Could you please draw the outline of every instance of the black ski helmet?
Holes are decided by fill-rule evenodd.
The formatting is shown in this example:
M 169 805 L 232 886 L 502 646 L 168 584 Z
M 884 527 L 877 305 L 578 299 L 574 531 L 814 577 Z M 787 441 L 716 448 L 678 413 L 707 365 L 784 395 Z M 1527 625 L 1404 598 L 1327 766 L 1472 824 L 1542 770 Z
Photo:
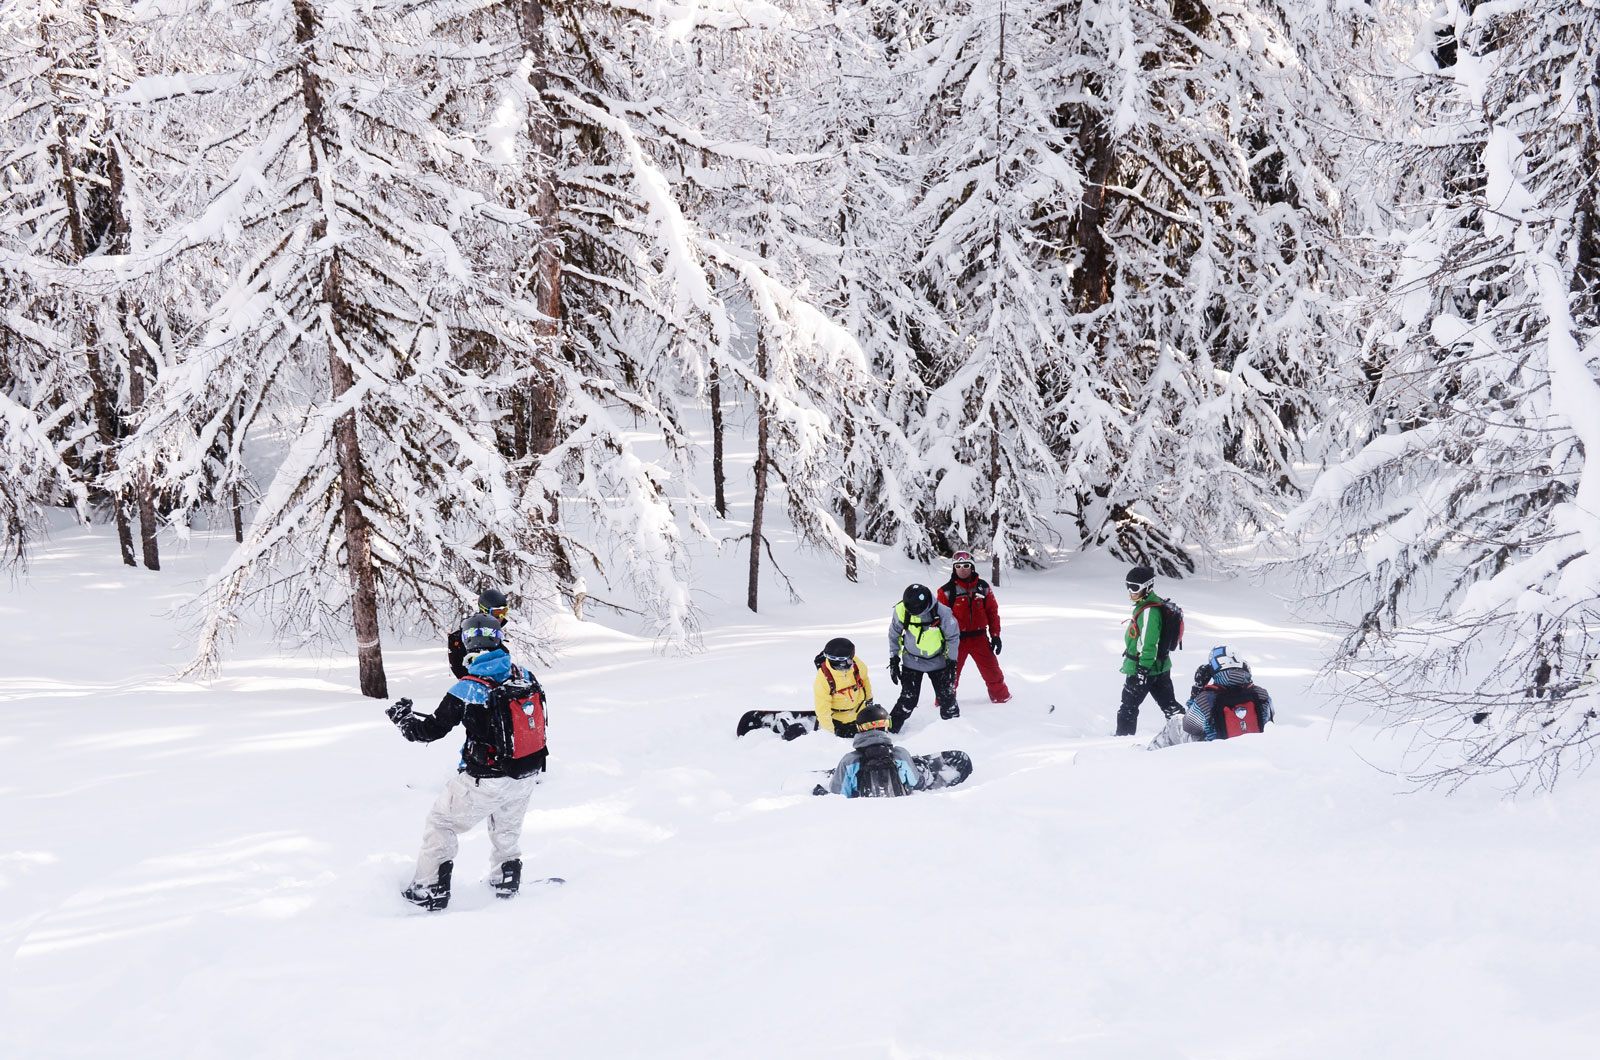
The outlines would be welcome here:
M 1151 568 L 1143 565 L 1132 567 L 1128 572 L 1125 579 L 1127 591 L 1131 594 L 1142 595 L 1154 588 L 1155 574 Z
M 838 667 L 845 667 L 852 664 L 855 654 L 855 646 L 851 640 L 841 637 L 835 637 L 825 644 L 822 654 L 826 659 L 834 662 Z
M 491 615 L 502 622 L 506 619 L 509 609 L 507 596 L 501 591 L 493 588 L 486 588 L 479 593 L 478 600 L 478 608 L 479 612 Z
M 491 614 L 484 613 L 471 616 L 463 625 L 461 631 L 461 641 L 465 652 L 470 655 L 495 650 L 501 648 L 503 635 L 501 621 Z
M 921 615 L 930 609 L 934 599 L 933 594 L 926 586 L 914 583 L 910 585 L 905 589 L 902 600 L 908 615 Z
M 889 729 L 891 720 L 889 713 L 882 707 L 873 702 L 869 702 L 858 711 L 855 723 L 858 733 L 874 729 Z

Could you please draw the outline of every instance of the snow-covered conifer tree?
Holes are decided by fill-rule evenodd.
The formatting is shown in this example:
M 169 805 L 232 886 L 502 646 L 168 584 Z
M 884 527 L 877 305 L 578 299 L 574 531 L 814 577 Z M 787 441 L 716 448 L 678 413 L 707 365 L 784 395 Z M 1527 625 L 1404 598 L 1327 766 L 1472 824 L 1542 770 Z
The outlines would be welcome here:
M 1490 5 L 1448 0 L 1410 49 L 1415 67 L 1395 135 L 1411 145 L 1398 156 L 1407 174 L 1385 305 L 1361 354 L 1375 383 L 1364 416 L 1351 417 L 1354 452 L 1325 471 L 1294 520 L 1334 602 L 1357 613 L 1333 666 L 1351 679 L 1340 686 L 1418 729 L 1416 777 L 1449 783 L 1492 773 L 1512 788 L 1552 785 L 1564 771 L 1590 763 L 1600 735 L 1600 674 L 1600 477 L 1587 461 L 1600 449 L 1600 10 L 1591 0 L 1518 0 Z
M 167 102 L 206 109 L 214 124 L 233 123 L 232 134 L 200 139 L 203 201 L 152 253 L 218 260 L 226 282 L 207 311 L 206 327 L 162 380 L 141 443 L 161 453 L 167 480 L 188 505 L 208 498 L 214 444 L 227 437 L 227 463 L 241 462 L 246 430 L 281 438 L 282 456 L 245 541 L 209 591 L 202 660 L 214 659 L 220 634 L 250 600 L 267 601 L 280 624 L 305 631 L 328 619 L 354 626 L 365 694 L 386 695 L 379 638 L 380 610 L 391 623 L 410 616 L 443 625 L 482 584 L 502 584 L 529 604 L 549 598 L 549 559 L 495 430 L 507 392 L 533 384 L 541 316 L 519 273 L 535 241 L 527 214 L 497 201 L 514 160 L 496 156 L 490 131 L 506 100 L 508 71 L 489 61 L 457 5 L 318 6 L 298 0 L 255 8 L 249 21 L 213 20 L 209 8 L 192 9 L 183 26 L 189 44 L 248 37 L 249 49 L 190 48 L 182 58 L 203 68 L 189 91 Z M 225 64 L 233 54 L 251 58 L 236 68 Z
M 926 428 L 957 453 L 935 504 L 961 526 L 996 535 L 996 554 L 1013 558 L 1049 540 L 1048 520 L 1059 505 L 1076 519 L 1080 541 L 1173 573 L 1192 568 L 1191 550 L 1231 541 L 1243 530 L 1270 522 L 1271 497 L 1288 484 L 1302 425 L 1316 410 L 1309 383 L 1322 381 L 1340 330 L 1329 312 L 1347 268 L 1336 253 L 1341 214 L 1333 156 L 1295 125 L 1299 115 L 1320 106 L 1330 80 L 1316 65 L 1322 54 L 1293 47 L 1285 25 L 1246 5 L 1223 7 L 1193 0 L 1045 4 L 1018 0 L 950 1 L 910 25 L 927 31 L 910 69 L 925 71 L 917 96 L 929 135 L 915 148 L 923 167 L 921 270 L 947 324 L 928 369 L 934 393 Z
M 120 156 L 125 152 L 108 101 L 133 73 L 120 5 L 93 0 L 39 5 L 8 0 L 0 6 L 0 112 L 4 147 L 0 149 L 0 243 L 8 252 L 0 271 L 0 292 L 10 317 L 3 349 L 13 409 L 31 409 L 49 428 L 64 469 L 104 499 L 113 512 L 124 563 L 136 563 L 129 513 L 136 484 L 146 566 L 158 568 L 154 504 L 146 468 L 120 469 L 122 437 L 149 373 L 131 369 L 140 359 L 124 340 L 129 294 L 115 278 L 83 267 L 90 257 L 116 252 L 128 228 Z

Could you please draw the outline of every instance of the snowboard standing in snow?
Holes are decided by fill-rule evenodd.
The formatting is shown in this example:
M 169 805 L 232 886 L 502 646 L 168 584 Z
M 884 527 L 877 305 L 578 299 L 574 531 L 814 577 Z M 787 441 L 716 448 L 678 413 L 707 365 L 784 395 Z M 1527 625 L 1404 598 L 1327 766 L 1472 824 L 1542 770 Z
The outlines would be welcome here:
M 784 710 L 751 710 L 744 713 L 739 720 L 736 735 L 740 737 L 758 730 L 765 730 L 777 733 L 785 740 L 792 740 L 818 730 L 819 724 L 816 713 L 812 711 Z

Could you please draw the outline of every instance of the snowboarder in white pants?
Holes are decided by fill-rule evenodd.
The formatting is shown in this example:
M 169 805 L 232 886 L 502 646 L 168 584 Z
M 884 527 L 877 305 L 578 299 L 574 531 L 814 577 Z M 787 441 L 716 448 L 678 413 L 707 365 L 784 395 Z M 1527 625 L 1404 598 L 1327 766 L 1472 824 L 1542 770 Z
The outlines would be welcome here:
M 458 849 L 460 835 L 486 820 L 491 847 L 491 866 L 503 866 L 511 861 L 520 865 L 520 837 L 527 808 L 538 774 L 520 778 L 504 777 L 475 777 L 461 771 L 450 780 L 427 815 L 414 878 L 418 881 L 435 881 L 442 863 L 452 863 Z
M 531 674 L 513 664 L 501 644 L 501 623 L 489 613 L 473 616 L 461 630 L 469 672 L 452 686 L 432 715 L 413 713 L 411 700 L 402 698 L 386 711 L 408 741 L 428 743 L 442 738 L 460 724 L 466 732 L 458 770 L 429 812 L 413 881 L 401 894 L 409 901 L 431 911 L 448 906 L 454 862 L 460 835 L 486 819 L 491 843 L 491 886 L 499 897 L 510 898 L 518 892 L 521 880 L 520 835 L 531 792 L 547 762 L 543 690 Z

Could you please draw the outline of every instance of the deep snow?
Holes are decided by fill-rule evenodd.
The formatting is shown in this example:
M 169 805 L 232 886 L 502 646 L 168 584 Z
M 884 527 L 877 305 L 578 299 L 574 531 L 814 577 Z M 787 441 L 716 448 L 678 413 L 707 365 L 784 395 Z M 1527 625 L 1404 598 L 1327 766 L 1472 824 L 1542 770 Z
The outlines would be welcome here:
M 810 798 L 808 771 L 831 766 L 847 745 L 831 735 L 732 737 L 736 716 L 749 706 L 809 706 L 812 656 L 830 635 L 855 637 L 883 702 L 895 694 L 884 670 L 888 610 L 906 581 L 944 578 L 889 555 L 874 584 L 848 585 L 820 558 L 789 552 L 782 561 L 810 599 L 796 606 L 769 584 L 760 616 L 742 607 L 743 554 L 701 559 L 721 593 L 705 596 L 705 652 L 663 657 L 648 640 L 569 619 L 540 630 L 561 652 L 542 677 L 551 695 L 552 773 L 534 796 L 524 838 L 528 872 L 571 880 L 501 904 L 481 884 L 488 848 L 480 828 L 464 842 L 451 909 L 427 916 L 400 902 L 425 811 L 453 767 L 458 740 L 411 746 L 356 692 L 352 660 L 290 653 L 260 638 L 240 644 L 215 682 L 174 680 L 191 647 L 166 613 L 223 560 L 226 540 L 168 549 L 162 574 L 121 568 L 106 530 L 63 530 L 1 601 L 0 925 L 6 956 L 0 1025 L 5 1057 L 1117 1057 L 1594 1057 L 1600 1037 L 1595 780 L 1578 778 L 1551 795 L 1505 802 L 1490 788 L 1414 793 L 1389 773 L 1403 739 L 1330 712 L 1305 691 L 1329 642 L 1248 581 L 1163 583 L 1188 610 L 1189 642 L 1175 669 L 1180 690 L 1211 642 L 1233 644 L 1274 694 L 1281 720 L 1264 737 L 1145 753 L 1160 713 L 1147 704 L 1138 741 L 1111 740 L 1125 605 L 1118 562 L 1083 556 L 1000 585 L 1011 704 L 991 706 L 970 667 L 960 721 L 938 722 L 930 691 L 903 738 L 914 752 L 965 748 L 977 769 L 963 788 L 895 801 Z M 449 683 L 441 645 L 385 641 L 391 691 L 429 709 Z

